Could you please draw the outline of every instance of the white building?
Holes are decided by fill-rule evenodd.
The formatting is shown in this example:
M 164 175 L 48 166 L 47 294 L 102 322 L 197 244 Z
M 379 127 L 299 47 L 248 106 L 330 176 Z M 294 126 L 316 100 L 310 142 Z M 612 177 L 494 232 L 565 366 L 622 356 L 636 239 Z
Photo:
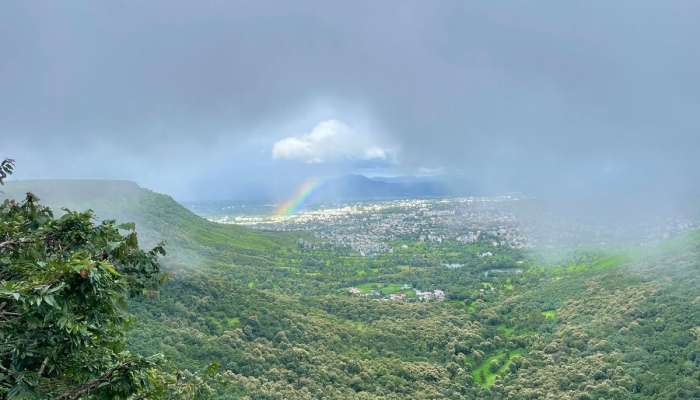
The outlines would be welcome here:
M 433 291 L 433 295 L 436 301 L 442 301 L 445 299 L 445 295 L 444 291 L 440 290 L 441 289 L 437 289 Z
M 421 300 L 428 301 L 433 299 L 435 297 L 434 296 L 433 292 L 428 291 L 424 291 L 426 292 L 416 290 L 416 296 Z

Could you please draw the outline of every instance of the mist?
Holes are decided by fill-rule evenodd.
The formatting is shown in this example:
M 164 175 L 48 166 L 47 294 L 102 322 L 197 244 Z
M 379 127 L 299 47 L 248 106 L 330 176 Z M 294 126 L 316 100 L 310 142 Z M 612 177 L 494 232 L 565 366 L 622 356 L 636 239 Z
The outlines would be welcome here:
M 183 2 L 179 1 L 50 4 L 5 1 L 0 12 L 0 107 L 1 156 L 17 159 L 17 178 L 124 178 L 184 200 L 237 199 L 283 196 L 309 176 L 336 176 L 355 173 L 384 176 L 430 175 L 450 184 L 455 193 L 481 194 L 519 192 L 542 198 L 552 210 L 582 215 L 624 215 L 633 220 L 648 214 L 685 212 L 697 205 L 700 170 L 700 43 L 700 5 L 695 2 L 511 2 L 507 4 L 405 1 L 336 3 L 308 1 L 290 3 L 234 1 Z

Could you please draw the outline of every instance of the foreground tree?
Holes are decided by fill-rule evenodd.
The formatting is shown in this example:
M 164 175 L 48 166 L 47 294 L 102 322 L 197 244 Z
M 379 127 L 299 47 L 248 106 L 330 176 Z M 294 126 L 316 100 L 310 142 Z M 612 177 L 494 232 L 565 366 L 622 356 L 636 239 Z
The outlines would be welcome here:
M 4 179 L 8 177 L 7 176 L 12 174 L 14 170 L 15 165 L 15 161 L 11 159 L 4 159 L 4 160 L 0 162 L 0 185 L 4 184 Z
M 166 254 L 161 244 L 146 252 L 139 247 L 133 224 L 117 225 L 113 220 L 96 223 L 92 212 L 74 212 L 66 210 L 62 216 L 56 218 L 50 209 L 39 204 L 35 196 L 28 192 L 24 201 L 5 200 L 0 206 L 0 399 L 75 399 L 79 398 L 124 399 L 149 392 L 149 396 L 163 397 L 168 385 L 168 377 L 155 369 L 159 357 L 145 358 L 131 354 L 125 350 L 125 332 L 130 317 L 125 308 L 127 296 L 137 296 L 157 288 L 162 277 L 157 257 Z

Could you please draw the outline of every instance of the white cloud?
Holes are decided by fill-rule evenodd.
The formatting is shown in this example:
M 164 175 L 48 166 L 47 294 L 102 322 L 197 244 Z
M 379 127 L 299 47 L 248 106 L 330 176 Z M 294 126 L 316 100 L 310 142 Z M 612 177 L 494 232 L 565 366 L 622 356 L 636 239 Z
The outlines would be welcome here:
M 274 143 L 272 149 L 272 156 L 276 159 L 296 160 L 308 163 L 320 163 L 337 161 L 362 160 L 391 161 L 392 151 L 378 144 L 375 139 L 368 135 L 359 133 L 341 121 L 335 120 L 326 120 L 317 124 L 312 131 L 304 135 L 288 137 Z

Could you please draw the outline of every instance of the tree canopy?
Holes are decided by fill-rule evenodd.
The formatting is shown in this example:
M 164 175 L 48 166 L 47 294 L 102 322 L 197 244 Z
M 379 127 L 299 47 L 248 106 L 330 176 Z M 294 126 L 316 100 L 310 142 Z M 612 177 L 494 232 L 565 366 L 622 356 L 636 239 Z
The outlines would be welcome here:
M 0 398 L 14 399 L 35 398 L 73 399 L 88 395 L 92 398 L 126 398 L 138 392 L 155 391 L 162 376 L 156 374 L 157 357 L 146 358 L 130 354 L 125 348 L 125 332 L 129 322 L 129 315 L 126 311 L 126 298 L 156 291 L 162 277 L 158 257 L 165 254 L 162 244 L 148 250 L 140 249 L 134 224 L 117 225 L 115 221 L 96 222 L 92 211 L 78 212 L 66 210 L 57 218 L 50 208 L 42 206 L 34 195 L 28 192 L 24 201 L 5 200 L 0 207 Z

